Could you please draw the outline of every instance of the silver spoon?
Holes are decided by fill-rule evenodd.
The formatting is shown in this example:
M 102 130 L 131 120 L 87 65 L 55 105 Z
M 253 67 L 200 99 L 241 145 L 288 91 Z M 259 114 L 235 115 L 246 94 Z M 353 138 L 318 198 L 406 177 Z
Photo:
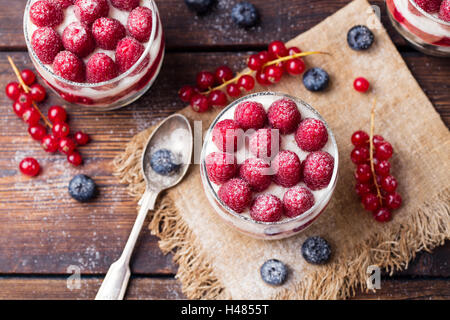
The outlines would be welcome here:
M 120 300 L 124 297 L 131 272 L 129 266 L 130 259 L 137 240 L 147 215 L 148 210 L 153 210 L 158 194 L 162 191 L 172 187 L 179 183 L 186 173 L 191 161 L 193 145 L 192 131 L 188 120 L 182 115 L 178 114 L 174 114 L 165 119 L 153 132 L 150 136 L 148 140 L 142 155 L 141 168 L 146 184 L 146 189 L 142 197 L 139 202 L 140 208 L 138 215 L 122 254 L 118 260 L 111 265 L 99 290 L 96 296 L 95 300 Z M 182 165 L 173 175 L 164 176 L 157 173 L 150 167 L 150 157 L 152 153 L 161 148 L 167 149 L 174 153 Z

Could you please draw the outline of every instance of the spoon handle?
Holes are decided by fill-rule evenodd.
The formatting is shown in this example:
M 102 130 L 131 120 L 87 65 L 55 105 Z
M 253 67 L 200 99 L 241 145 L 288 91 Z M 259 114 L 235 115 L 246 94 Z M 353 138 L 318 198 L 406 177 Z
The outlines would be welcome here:
M 99 290 L 95 298 L 97 300 L 122 300 L 125 294 L 130 275 L 129 263 L 132 253 L 148 212 L 148 210 L 153 210 L 159 192 L 157 192 L 146 190 L 140 202 L 141 206 L 135 222 L 122 254 L 118 260 L 111 265 Z

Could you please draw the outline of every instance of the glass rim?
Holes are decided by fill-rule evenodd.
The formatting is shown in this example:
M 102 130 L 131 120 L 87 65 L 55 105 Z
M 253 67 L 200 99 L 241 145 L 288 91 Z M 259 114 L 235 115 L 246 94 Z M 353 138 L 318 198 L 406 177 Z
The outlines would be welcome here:
M 27 47 L 29 53 L 39 65 L 41 67 L 59 81 L 66 85 L 83 88 L 95 88 L 111 84 L 120 81 L 128 76 L 136 70 L 144 60 L 148 54 L 152 46 L 156 32 L 156 28 L 158 27 L 159 21 L 157 21 L 157 8 L 154 0 L 150 0 L 150 8 L 152 12 L 152 21 L 156 23 L 152 23 L 152 30 L 150 35 L 149 40 L 144 51 L 140 57 L 135 63 L 135 64 L 126 71 L 118 76 L 112 79 L 105 81 L 96 83 L 80 82 L 75 82 L 65 79 L 60 76 L 56 74 L 45 64 L 39 59 L 31 45 L 31 41 L 29 37 L 27 20 L 29 15 L 29 11 L 31 6 L 31 3 L 37 0 L 27 0 L 26 6 L 24 11 L 23 26 L 24 35 Z
M 229 213 L 235 217 L 254 224 L 269 226 L 276 226 L 288 224 L 300 220 L 307 220 L 313 215 L 314 211 L 322 205 L 325 201 L 329 201 L 333 192 L 333 190 L 337 181 L 339 162 L 339 153 L 337 143 L 334 134 L 325 120 L 316 109 L 301 99 L 284 93 L 269 91 L 263 91 L 244 96 L 234 101 L 224 108 L 216 117 L 211 124 L 207 131 L 202 148 L 201 157 L 201 169 L 204 173 L 205 178 L 207 182 L 209 190 L 217 202 Z M 224 203 L 218 196 L 212 185 L 210 180 L 207 175 L 206 166 L 206 141 L 209 141 L 214 127 L 222 115 L 231 108 L 244 101 L 259 96 L 277 96 L 281 98 L 288 98 L 303 105 L 322 121 L 326 127 L 334 149 L 335 150 L 333 174 L 327 187 L 326 186 L 327 192 L 320 201 L 315 202 L 313 206 L 303 213 L 295 217 L 289 218 L 274 222 L 270 222 L 258 221 L 244 215 L 237 213 Z
M 448 26 L 450 26 L 450 22 L 447 22 L 437 17 L 436 17 L 422 9 L 414 0 L 408 0 L 421 14 L 430 19 L 438 23 Z

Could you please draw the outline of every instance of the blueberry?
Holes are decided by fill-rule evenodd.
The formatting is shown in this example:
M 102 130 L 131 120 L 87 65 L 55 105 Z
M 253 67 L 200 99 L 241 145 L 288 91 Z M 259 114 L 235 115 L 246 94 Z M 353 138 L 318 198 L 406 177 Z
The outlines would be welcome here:
M 150 161 L 150 165 L 153 170 L 158 174 L 167 176 L 179 169 L 180 165 L 177 160 L 174 154 L 170 151 L 166 149 L 159 149 L 151 155 Z
M 308 70 L 304 73 L 303 78 L 303 82 L 306 88 L 307 89 L 311 91 L 321 91 L 325 89 L 328 85 L 329 81 L 329 76 L 327 72 L 320 68 L 316 67 Z
M 331 250 L 330 246 L 326 240 L 319 236 L 310 237 L 306 239 L 302 246 L 301 251 L 303 256 L 306 261 L 312 264 L 322 264 L 326 263 L 329 259 L 331 255 Z
M 238 3 L 232 8 L 231 15 L 233 22 L 239 26 L 245 28 L 249 28 L 256 25 L 259 20 L 259 13 L 255 6 L 247 1 Z
M 280 261 L 276 259 L 270 259 L 263 264 L 260 269 L 260 274 L 263 281 L 269 284 L 274 285 L 279 285 L 283 284 L 286 280 L 288 272 L 286 265 Z
M 357 51 L 364 50 L 368 49 L 372 44 L 374 40 L 374 36 L 370 29 L 369 30 L 366 26 L 360 25 L 356 25 L 349 30 L 347 34 L 347 41 L 350 48 Z
M 197 13 L 198 14 L 205 14 L 212 9 L 213 6 L 216 2 L 216 0 L 185 0 L 185 2 L 189 9 Z
M 93 198 L 97 194 L 97 190 L 95 182 L 89 177 L 83 174 L 78 174 L 72 178 L 69 184 L 68 189 L 69 193 L 71 197 L 80 202 L 86 202 Z

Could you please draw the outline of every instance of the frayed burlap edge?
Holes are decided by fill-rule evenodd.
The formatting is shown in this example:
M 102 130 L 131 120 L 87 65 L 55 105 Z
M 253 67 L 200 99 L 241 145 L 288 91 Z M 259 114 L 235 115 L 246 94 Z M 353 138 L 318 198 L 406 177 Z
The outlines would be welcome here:
M 395 271 L 406 269 L 409 263 L 419 251 L 424 250 L 428 251 L 450 239 L 450 186 L 428 201 L 416 212 L 408 213 L 408 222 L 391 226 L 362 242 L 359 246 L 355 247 L 352 256 L 339 257 L 331 264 L 320 268 L 306 277 L 296 285 L 294 290 L 284 290 L 277 294 L 273 299 L 344 299 L 355 295 L 357 289 L 365 290 L 367 276 L 366 271 L 368 266 L 373 265 L 386 269 L 391 275 Z M 211 262 L 202 249 L 195 236 L 177 212 L 175 205 L 168 195 L 164 195 L 158 203 L 149 226 L 151 232 L 160 238 L 159 245 L 164 253 L 172 252 L 174 256 L 173 261 L 179 265 L 176 277 L 181 280 L 183 293 L 190 299 L 227 299 L 231 298 L 214 273 Z M 120 181 L 128 186 L 129 193 L 138 199 L 144 191 L 145 185 L 140 169 L 140 161 L 143 147 L 151 131 L 151 128 L 136 135 L 127 145 L 126 150 L 114 159 L 115 174 L 119 177 Z

